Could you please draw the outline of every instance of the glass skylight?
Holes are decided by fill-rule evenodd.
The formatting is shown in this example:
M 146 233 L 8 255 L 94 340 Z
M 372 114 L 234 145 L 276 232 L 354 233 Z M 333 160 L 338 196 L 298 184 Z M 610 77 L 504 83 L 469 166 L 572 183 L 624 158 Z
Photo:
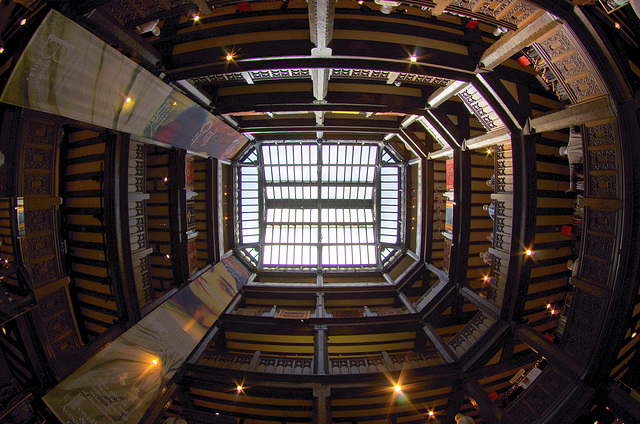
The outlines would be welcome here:
M 250 147 L 236 164 L 237 251 L 258 270 L 338 271 L 369 270 L 381 269 L 402 251 L 403 240 L 402 213 L 404 165 L 395 152 L 378 144 L 314 142 L 283 143 L 263 142 Z

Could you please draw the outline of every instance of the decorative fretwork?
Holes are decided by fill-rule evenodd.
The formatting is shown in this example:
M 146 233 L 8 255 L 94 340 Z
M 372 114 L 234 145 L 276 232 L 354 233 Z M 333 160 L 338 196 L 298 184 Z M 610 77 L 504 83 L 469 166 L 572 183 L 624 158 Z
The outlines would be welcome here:
M 311 79 L 311 70 L 304 68 L 297 68 L 293 69 L 276 69 L 268 70 L 248 71 L 246 76 L 240 72 L 236 72 L 221 74 L 215 74 L 195 77 L 188 80 L 195 85 L 204 84 L 202 85 L 217 84 L 227 82 L 253 82 L 284 79 Z M 382 81 L 386 81 L 389 79 L 391 72 L 387 71 L 360 69 L 336 68 L 331 69 L 331 77 L 335 78 L 364 79 Z M 414 73 L 400 73 L 395 80 L 402 82 L 440 86 L 444 86 L 452 80 L 446 78 Z
M 463 101 L 465 105 L 476 117 L 488 132 L 505 126 L 497 114 L 489 104 L 473 85 L 469 83 L 468 87 L 457 94 Z
M 459 357 L 461 355 L 477 341 L 490 327 L 496 320 L 486 315 L 480 310 L 473 318 L 448 344 Z

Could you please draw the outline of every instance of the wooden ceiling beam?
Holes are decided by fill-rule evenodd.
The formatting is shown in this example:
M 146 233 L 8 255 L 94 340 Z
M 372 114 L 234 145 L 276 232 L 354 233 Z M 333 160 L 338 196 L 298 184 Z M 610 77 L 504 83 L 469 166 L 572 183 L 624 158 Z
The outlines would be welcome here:
M 434 59 L 430 62 L 423 62 L 418 65 L 412 66 L 403 60 L 395 59 L 387 59 L 378 55 L 371 57 L 360 57 L 356 56 L 342 57 L 335 56 L 325 58 L 309 56 L 307 52 L 301 54 L 305 57 L 294 56 L 288 51 L 279 56 L 274 55 L 267 57 L 257 54 L 253 59 L 248 56 L 239 57 L 231 64 L 225 59 L 226 54 L 222 50 L 212 59 L 208 52 L 199 51 L 188 57 L 190 63 L 184 62 L 178 57 L 174 57 L 172 67 L 170 62 L 165 73 L 170 80 L 176 80 L 243 72 L 264 71 L 283 69 L 315 69 L 319 68 L 332 69 L 361 70 L 387 72 L 395 72 L 467 81 L 473 80 L 475 68 L 469 62 L 458 54 L 453 57 L 449 54 L 437 52 L 448 58 Z

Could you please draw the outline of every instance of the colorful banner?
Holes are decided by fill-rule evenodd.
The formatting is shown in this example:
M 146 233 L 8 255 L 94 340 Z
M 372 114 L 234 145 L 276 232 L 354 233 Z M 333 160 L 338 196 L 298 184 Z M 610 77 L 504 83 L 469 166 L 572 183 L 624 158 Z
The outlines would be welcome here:
M 246 142 L 247 138 L 178 91 L 173 89 L 156 77 L 72 21 L 52 10 L 41 24 L 18 61 L 1 96 L 0 101 L 61 116 L 147 138 L 201 154 L 222 159 L 231 158 Z
M 132 327 L 121 336 L 97 354 L 43 397 L 45 403 L 63 423 L 85 423 L 89 424 L 118 423 L 137 423 L 152 403 L 159 392 L 180 367 L 250 275 L 248 270 L 234 258 L 225 259 L 199 277 Z

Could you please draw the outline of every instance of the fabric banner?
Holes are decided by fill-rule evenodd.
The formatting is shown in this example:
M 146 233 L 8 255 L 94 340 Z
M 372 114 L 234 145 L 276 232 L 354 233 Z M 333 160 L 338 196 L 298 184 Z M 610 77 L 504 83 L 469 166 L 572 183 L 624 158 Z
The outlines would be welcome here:
M 185 149 L 200 154 L 223 159 L 231 158 L 248 139 L 221 120 L 126 57 L 83 28 L 59 13 L 52 10 L 41 24 L 18 61 L 0 98 L 1 102 L 37 110 L 120 131 Z
M 83 423 L 92 424 L 115 423 L 137 423 L 152 403 L 160 391 L 179 368 L 226 307 L 242 285 L 248 280 L 249 272 L 233 257 L 225 259 L 193 281 L 115 340 L 45 395 L 42 399 L 62 423 Z

